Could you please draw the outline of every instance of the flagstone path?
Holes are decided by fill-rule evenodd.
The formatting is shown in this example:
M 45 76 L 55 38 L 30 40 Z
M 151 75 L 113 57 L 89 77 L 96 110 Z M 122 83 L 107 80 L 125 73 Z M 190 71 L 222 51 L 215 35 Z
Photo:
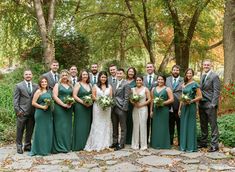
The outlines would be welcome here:
M 105 171 L 110 172 L 132 172 L 136 171 L 153 172 L 176 172 L 181 171 L 198 172 L 230 171 L 235 172 L 235 157 L 230 149 L 225 148 L 220 152 L 208 153 L 202 150 L 194 153 L 187 153 L 179 151 L 175 149 L 167 150 L 157 150 L 149 148 L 148 150 L 142 151 L 135 151 L 129 148 L 131 147 L 126 145 L 126 148 L 119 151 L 106 150 L 98 153 L 96 152 L 86 152 L 82 151 L 78 152 L 72 152 L 65 154 L 55 154 L 47 156 L 36 156 L 32 157 L 28 156 L 27 152 L 21 155 L 16 153 L 14 145 L 10 145 L 0 148 L 0 171 L 9 172 L 9 171 L 26 172 L 75 172 L 79 171 L 84 172 L 101 172 Z

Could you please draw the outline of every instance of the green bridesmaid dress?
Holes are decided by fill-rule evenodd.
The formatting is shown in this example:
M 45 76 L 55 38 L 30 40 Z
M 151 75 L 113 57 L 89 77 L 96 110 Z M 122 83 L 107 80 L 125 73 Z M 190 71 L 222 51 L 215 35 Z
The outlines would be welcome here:
M 126 144 L 131 144 L 132 138 L 133 122 L 132 114 L 133 108 L 132 102 L 131 104 L 129 101 L 129 105 L 128 110 L 126 123 L 127 127 L 126 142 Z M 131 81 L 129 84 L 130 88 L 132 88 L 136 87 L 136 83 L 135 80 Z
M 153 111 L 152 123 L 151 138 L 150 146 L 153 148 L 158 149 L 170 149 L 171 147 L 170 143 L 169 126 L 169 108 L 168 106 L 158 107 L 154 104 Z M 154 98 L 159 97 L 160 97 L 166 101 L 168 99 L 168 95 L 166 89 L 166 88 L 163 89 L 158 93 L 155 87 L 154 90 Z
M 197 147 L 196 120 L 196 115 L 197 109 L 196 104 L 195 102 L 187 105 L 183 105 L 181 110 L 180 121 L 180 150 L 182 151 L 193 152 L 197 151 Z M 200 87 L 199 86 L 196 82 L 192 82 L 194 83 L 191 83 L 184 88 L 183 88 L 182 92 L 190 97 L 190 99 L 194 99 L 196 95 L 196 89 Z
M 30 154 L 31 156 L 36 155 L 46 155 L 50 154 L 52 150 L 53 130 L 53 124 L 51 107 L 49 106 L 47 110 L 45 110 L 37 108 L 36 109 L 34 119 L 35 117 L 35 123 L 33 141 L 32 148 Z M 41 105 L 45 105 L 45 99 L 49 99 L 52 100 L 52 97 L 50 92 L 49 91 L 40 95 L 37 101 L 37 103 Z
M 53 149 L 53 153 L 60 153 L 58 152 L 66 153 L 70 151 L 71 150 L 72 138 L 72 108 L 67 109 L 55 103 L 54 112 L 53 111 L 54 119 L 54 130 Z M 72 96 L 72 87 L 69 87 L 68 89 L 61 85 L 59 85 L 58 90 L 58 98 L 64 101 L 64 98 L 68 96 Z
M 83 150 L 85 148 L 86 142 L 88 138 L 90 130 L 91 124 L 92 110 L 92 106 L 88 107 L 85 106 L 77 102 L 75 105 L 74 123 L 73 128 L 73 139 L 72 150 L 75 151 Z M 84 96 L 92 94 L 91 93 L 91 91 L 92 90 L 88 91 L 80 84 L 80 88 L 77 95 L 80 99 L 81 98 Z

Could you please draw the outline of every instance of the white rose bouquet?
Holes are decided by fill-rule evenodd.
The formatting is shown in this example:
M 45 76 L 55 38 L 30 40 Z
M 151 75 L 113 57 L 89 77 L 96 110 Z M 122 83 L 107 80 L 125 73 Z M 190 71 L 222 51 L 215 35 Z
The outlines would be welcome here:
M 131 94 L 130 99 L 131 102 L 136 103 L 140 101 L 142 97 L 140 95 L 136 94 L 132 93 L 134 94 Z
M 157 107 L 161 107 L 165 105 L 164 104 L 163 105 L 164 101 L 161 97 L 157 97 L 155 98 L 154 99 L 154 105 L 155 103 Z
M 92 105 L 93 103 L 92 96 L 90 95 L 85 95 L 87 96 L 83 96 L 82 99 L 84 102 L 85 103 L 89 105 Z
M 98 98 L 97 102 L 98 104 L 104 111 L 108 108 L 114 105 L 114 100 L 109 96 L 102 96 Z
M 186 104 L 190 102 L 191 100 L 188 94 L 182 94 L 182 95 L 180 99 L 181 102 L 186 103 Z
M 75 101 L 73 97 L 69 96 L 68 96 L 64 98 L 64 103 L 69 105 L 73 105 L 71 104 L 75 103 Z

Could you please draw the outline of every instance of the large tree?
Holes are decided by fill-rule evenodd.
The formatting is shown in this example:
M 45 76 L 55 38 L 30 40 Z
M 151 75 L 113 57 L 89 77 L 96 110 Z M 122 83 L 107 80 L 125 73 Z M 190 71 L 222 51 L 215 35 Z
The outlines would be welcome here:
M 235 81 L 235 1 L 233 0 L 227 0 L 225 6 L 224 25 L 224 64 L 225 62 L 224 71 L 224 79 L 225 83 L 228 83 L 232 81 Z
M 42 0 L 44 1 L 38 0 L 34 0 L 34 5 L 37 18 L 38 26 L 40 34 L 42 40 L 43 50 L 43 56 L 44 62 L 48 68 L 50 63 L 55 57 L 55 53 L 54 42 L 53 34 L 52 36 L 54 18 L 55 12 L 56 0 Z M 42 10 L 45 9 L 45 11 Z

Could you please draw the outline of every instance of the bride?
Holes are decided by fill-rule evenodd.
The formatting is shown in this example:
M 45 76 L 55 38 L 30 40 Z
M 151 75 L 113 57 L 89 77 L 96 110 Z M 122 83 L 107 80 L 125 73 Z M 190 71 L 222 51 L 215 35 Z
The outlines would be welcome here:
M 110 107 L 104 111 L 97 103 L 97 99 L 101 96 L 112 96 L 112 88 L 108 83 L 107 72 L 103 71 L 101 71 L 98 76 L 98 81 L 97 85 L 94 85 L 92 91 L 92 95 L 95 102 L 94 101 L 93 108 L 93 116 L 91 128 L 89 136 L 84 150 L 89 151 L 99 151 L 108 148 L 112 143 L 112 132 L 111 111 L 111 107 Z

